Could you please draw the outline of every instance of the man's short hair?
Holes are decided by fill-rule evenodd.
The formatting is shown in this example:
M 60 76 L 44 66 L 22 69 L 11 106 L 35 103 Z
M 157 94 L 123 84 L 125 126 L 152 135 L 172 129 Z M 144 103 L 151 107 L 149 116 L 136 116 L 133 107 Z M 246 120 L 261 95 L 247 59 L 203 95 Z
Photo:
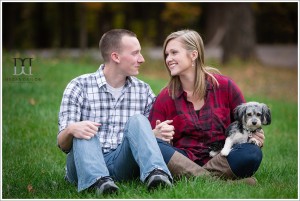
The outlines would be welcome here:
M 136 34 L 131 31 L 124 29 L 113 29 L 109 31 L 105 33 L 104 33 L 100 40 L 99 45 L 100 51 L 104 62 L 108 62 L 110 60 L 110 56 L 112 52 L 121 50 L 121 40 L 123 36 L 128 36 L 137 37 Z

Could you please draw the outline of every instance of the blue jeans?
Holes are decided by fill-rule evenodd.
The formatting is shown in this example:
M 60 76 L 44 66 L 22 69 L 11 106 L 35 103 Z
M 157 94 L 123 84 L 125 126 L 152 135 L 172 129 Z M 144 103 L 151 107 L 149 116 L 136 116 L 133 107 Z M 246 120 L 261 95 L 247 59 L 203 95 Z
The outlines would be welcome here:
M 257 146 L 253 144 L 249 143 L 245 143 L 241 144 L 237 144 L 233 145 L 232 149 L 227 157 L 227 160 L 230 167 L 233 173 L 238 177 L 243 178 L 251 176 L 257 171 L 261 163 L 263 155 L 261 149 Z M 184 151 L 172 146 L 168 143 L 163 141 L 160 139 L 158 139 L 158 144 L 163 155 L 165 162 L 168 164 L 175 151 L 177 151 L 184 155 L 188 157 L 186 153 Z
M 162 153 L 164 159 L 166 163 L 167 164 L 168 164 L 171 158 L 175 152 L 176 151 L 177 151 L 187 157 L 188 157 L 188 156 L 185 151 L 180 149 L 173 146 L 169 143 L 164 141 L 161 139 L 157 138 L 157 141 L 160 149 Z
M 133 115 L 127 122 L 124 129 L 124 137 L 122 143 L 114 150 L 107 153 L 103 153 L 101 144 L 96 136 L 89 140 L 79 139 L 73 138 L 73 146 L 67 157 L 67 162 L 66 175 L 69 182 L 77 184 L 79 192 L 89 187 L 93 184 L 100 178 L 106 176 L 110 176 L 118 181 L 127 180 L 139 177 L 143 183 L 152 170 L 156 169 L 160 169 L 167 173 L 172 178 L 171 174 L 169 171 L 158 146 L 156 139 L 152 131 L 151 125 L 146 117 L 142 115 Z
M 243 178 L 252 176 L 258 169 L 261 163 L 263 156 L 261 149 L 258 146 L 251 143 L 244 143 L 240 144 L 237 144 L 233 145 L 232 149 L 227 157 L 227 160 L 233 173 L 238 177 Z

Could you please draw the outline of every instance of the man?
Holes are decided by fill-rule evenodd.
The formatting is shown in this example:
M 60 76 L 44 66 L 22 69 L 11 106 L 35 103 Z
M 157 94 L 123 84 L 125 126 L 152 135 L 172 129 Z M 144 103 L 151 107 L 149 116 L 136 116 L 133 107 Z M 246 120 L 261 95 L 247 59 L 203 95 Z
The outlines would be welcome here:
M 104 62 L 95 73 L 83 75 L 72 80 L 67 86 L 64 92 L 59 113 L 59 130 L 57 141 L 59 148 L 67 153 L 66 179 L 70 182 L 78 185 L 78 192 L 87 189 L 95 189 L 98 194 L 114 193 L 119 189 L 114 180 L 120 181 L 130 179 L 139 175 L 141 181 L 146 183 L 148 190 L 153 189 L 159 185 L 172 186 L 172 178 L 162 156 L 153 132 L 164 132 L 162 126 L 168 125 L 168 121 L 158 124 L 153 131 L 147 118 L 154 101 L 155 97 L 149 85 L 133 76 L 138 75 L 140 65 L 144 62 L 139 41 L 133 32 L 122 29 L 114 29 L 104 34 L 101 39 L 99 45 Z

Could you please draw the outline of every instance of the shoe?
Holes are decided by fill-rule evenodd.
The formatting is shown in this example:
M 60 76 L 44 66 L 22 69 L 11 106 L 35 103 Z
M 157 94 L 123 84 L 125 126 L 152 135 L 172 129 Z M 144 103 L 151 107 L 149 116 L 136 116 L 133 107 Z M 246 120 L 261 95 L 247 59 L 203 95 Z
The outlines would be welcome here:
M 119 189 L 117 185 L 116 185 L 111 177 L 108 176 L 104 177 L 103 177 L 97 180 L 96 183 L 90 187 L 96 189 L 96 194 L 99 195 L 109 194 L 116 193 Z
M 164 171 L 157 169 L 156 169 L 152 171 L 146 179 L 147 188 L 149 191 L 158 187 L 158 186 L 167 187 L 171 187 L 172 185 L 172 184 L 169 178 L 168 173 L 167 175 Z

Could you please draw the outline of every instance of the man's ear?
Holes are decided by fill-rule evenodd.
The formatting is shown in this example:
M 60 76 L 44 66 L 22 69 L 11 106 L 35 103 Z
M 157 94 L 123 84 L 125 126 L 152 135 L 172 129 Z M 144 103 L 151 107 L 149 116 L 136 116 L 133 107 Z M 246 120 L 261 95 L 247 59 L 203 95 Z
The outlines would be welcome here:
M 112 52 L 111 54 L 111 58 L 114 62 L 119 63 L 120 63 L 120 61 L 119 56 L 117 52 Z

